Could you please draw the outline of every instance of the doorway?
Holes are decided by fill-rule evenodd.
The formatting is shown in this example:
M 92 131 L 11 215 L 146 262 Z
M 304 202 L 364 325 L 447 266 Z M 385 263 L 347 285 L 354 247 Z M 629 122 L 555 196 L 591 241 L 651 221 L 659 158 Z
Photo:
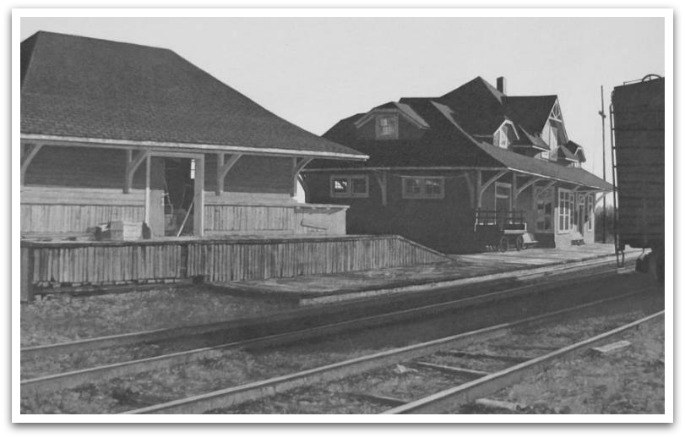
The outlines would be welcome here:
M 192 235 L 194 226 L 193 221 L 192 210 L 194 207 L 194 177 L 195 163 L 194 159 L 188 158 L 165 158 L 165 170 L 164 174 L 165 178 L 164 203 L 164 232 L 165 236 L 171 236 Z
M 204 160 L 202 155 L 174 153 L 150 156 L 149 194 L 147 203 L 148 221 L 152 237 L 160 237 L 199 236 L 203 234 L 202 212 L 204 183 Z M 200 168 L 196 179 L 196 167 Z

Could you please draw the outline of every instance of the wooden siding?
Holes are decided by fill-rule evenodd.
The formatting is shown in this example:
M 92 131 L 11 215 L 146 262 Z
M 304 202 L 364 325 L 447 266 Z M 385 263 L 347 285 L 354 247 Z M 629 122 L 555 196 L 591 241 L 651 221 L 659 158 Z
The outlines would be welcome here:
M 34 293 L 49 293 L 52 287 L 146 283 L 179 280 L 201 276 L 207 281 L 220 282 L 325 274 L 443 262 L 448 260 L 445 256 L 397 236 L 342 236 L 338 237 L 317 237 L 257 239 L 204 239 L 160 241 L 114 242 L 39 242 L 22 241 L 22 298 L 29 299 Z
M 279 202 L 280 197 L 262 195 L 240 196 L 230 193 L 223 193 L 220 197 L 206 191 L 205 196 L 205 231 L 207 235 L 235 234 L 254 235 L 277 235 L 310 234 L 345 235 L 346 206 L 298 204 L 291 199 Z
M 144 199 L 144 192 L 139 190 L 126 194 L 122 193 L 121 189 L 84 189 L 49 187 L 26 187 L 21 189 L 21 232 L 23 236 L 29 236 L 33 234 L 83 234 L 96 225 L 114 220 L 120 220 L 136 222 L 142 222 L 145 216 Z

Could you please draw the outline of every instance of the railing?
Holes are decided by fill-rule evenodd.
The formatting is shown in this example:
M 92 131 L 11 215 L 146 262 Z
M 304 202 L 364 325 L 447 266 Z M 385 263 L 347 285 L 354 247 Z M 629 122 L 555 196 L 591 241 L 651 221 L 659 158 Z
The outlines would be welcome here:
M 478 209 L 475 211 L 474 226 L 474 232 L 478 226 L 496 226 L 502 229 L 515 229 L 526 224 L 525 212 L 522 210 L 482 210 Z

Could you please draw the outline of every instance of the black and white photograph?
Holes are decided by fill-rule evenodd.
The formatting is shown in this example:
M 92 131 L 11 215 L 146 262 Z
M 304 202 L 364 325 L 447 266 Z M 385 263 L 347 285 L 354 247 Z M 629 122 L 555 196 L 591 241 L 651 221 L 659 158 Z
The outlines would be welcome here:
M 181 10 L 60 10 L 16 9 L 12 11 L 12 329 L 12 421 L 22 423 L 81 422 L 230 422 L 655 423 L 673 423 L 673 13 L 672 9 L 484 10 Z

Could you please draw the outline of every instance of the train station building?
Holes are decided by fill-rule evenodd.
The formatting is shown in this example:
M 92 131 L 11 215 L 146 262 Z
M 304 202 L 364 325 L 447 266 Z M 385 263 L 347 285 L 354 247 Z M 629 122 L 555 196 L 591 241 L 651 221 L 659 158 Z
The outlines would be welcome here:
M 395 102 L 389 102 L 342 120 L 325 133 L 324 137 L 369 155 L 370 159 L 364 162 L 337 162 L 316 159 L 304 172 L 308 201 L 349 205 L 347 224 L 349 234 L 398 234 L 444 252 L 472 252 L 494 247 L 504 250 L 514 246 L 560 247 L 594 242 L 594 208 L 598 193 L 612 190 L 612 185 L 582 168 L 585 157 L 584 148 L 568 138 L 558 96 L 509 96 L 505 90 L 505 78 L 499 78 L 495 88 L 480 76 L 442 96 L 434 98 L 403 98 Z

